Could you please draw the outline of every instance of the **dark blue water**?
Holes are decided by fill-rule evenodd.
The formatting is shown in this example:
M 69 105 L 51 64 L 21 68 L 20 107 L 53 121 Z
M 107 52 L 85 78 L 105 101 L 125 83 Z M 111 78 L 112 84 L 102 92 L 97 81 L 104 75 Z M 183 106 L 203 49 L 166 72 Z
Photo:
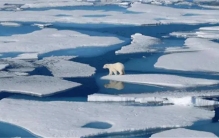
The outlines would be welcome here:
M 0 25 L 0 36 L 9 36 L 19 34 L 25 34 L 30 33 L 35 31 L 40 30 L 40 28 L 35 26 L 28 26 L 24 25 L 11 27 L 12 26 L 4 26 Z M 5 43 L 10 43 L 6 41 Z
M 14 125 L 8 123 L 0 122 L 0 137 L 4 138 L 8 137 L 6 138 L 10 137 L 14 137 L 27 138 L 27 137 L 36 138 L 38 137 L 39 138 L 39 136 L 37 136 L 26 130 L 18 126 Z

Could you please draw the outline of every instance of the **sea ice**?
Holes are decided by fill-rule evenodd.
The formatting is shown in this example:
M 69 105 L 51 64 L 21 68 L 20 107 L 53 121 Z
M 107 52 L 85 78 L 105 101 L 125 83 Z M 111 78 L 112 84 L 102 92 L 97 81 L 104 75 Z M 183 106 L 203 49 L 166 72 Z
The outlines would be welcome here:
M 160 40 L 156 38 L 148 36 L 145 36 L 141 34 L 137 33 L 131 36 L 132 40 L 131 44 L 127 46 L 122 47 L 121 49 L 116 51 L 115 53 L 118 54 L 130 54 L 134 53 L 151 52 L 156 51 L 156 48 L 153 47 L 153 45 L 161 43 L 160 42 Z
M 91 36 L 74 31 L 64 30 L 59 30 L 46 28 L 46 29 L 41 30 L 26 34 L 15 35 L 7 37 L 3 36 L 0 36 L 0 50 L 2 53 L 9 52 L 26 52 L 45 53 L 54 51 L 67 49 L 68 50 L 67 55 L 70 51 L 71 53 L 69 54 L 76 56 L 90 56 L 102 54 L 108 51 L 119 47 L 123 44 L 125 39 L 121 38 L 122 37 L 119 38 L 107 35 L 102 36 L 104 34 L 99 33 L 95 33 L 98 35 L 102 35 L 100 36 L 94 36 L 96 35 Z M 10 43 L 4 43 L 1 41 L 10 41 Z M 75 50 L 70 50 L 73 49 Z
M 97 136 L 101 134 L 121 132 L 133 132 L 139 130 L 146 130 L 152 128 L 161 128 L 192 126 L 195 122 L 208 119 L 210 120 L 213 116 L 213 112 L 201 109 L 188 107 L 169 106 L 157 107 L 126 106 L 103 103 L 83 102 L 55 101 L 44 102 L 35 100 L 27 99 L 26 100 L 14 97 L 15 98 L 5 98 L 0 101 L 0 121 L 6 122 L 17 125 L 39 136 L 44 137 L 74 137 L 93 136 Z M 107 127 L 104 128 L 102 124 L 106 124 Z
M 59 77 L 88 77 L 92 76 L 95 72 L 96 69 L 95 68 L 90 66 L 86 64 L 79 63 L 77 62 L 71 61 L 70 62 L 68 58 L 72 58 L 74 57 L 53 57 L 54 56 L 50 57 L 44 58 L 42 60 L 36 61 L 37 64 L 42 65 L 48 68 L 48 70 L 54 75 L 52 76 Z
M 217 136 L 215 134 L 208 132 L 199 131 L 186 129 L 184 128 L 176 128 L 178 129 L 173 129 L 165 131 L 158 133 L 152 135 L 151 138 L 169 137 L 174 137 L 183 138 L 181 137 L 187 138 L 185 137 L 189 138 L 187 137 L 202 138 L 204 137 L 209 138 L 217 138 Z
M 143 84 L 148 85 L 146 84 L 154 85 L 170 87 L 180 88 L 193 87 L 211 85 L 218 84 L 219 82 L 218 80 L 203 79 L 195 78 L 185 77 L 174 75 L 156 74 L 137 74 L 133 75 L 132 74 L 128 75 L 117 75 L 105 76 L 100 79 L 103 79 L 112 80 L 125 82 Z
M 13 27 L 21 26 L 21 24 L 13 22 L 0 22 L 0 25 L 4 26 L 8 26 Z
M 196 30 L 193 32 L 174 32 L 170 33 L 171 36 L 182 37 L 186 38 L 191 37 L 195 37 L 209 39 L 219 39 L 219 35 L 218 30 L 219 30 L 219 26 L 215 26 L 211 27 L 202 27 L 197 30 Z
M 154 67 L 158 68 L 176 70 L 186 71 L 203 72 L 218 72 L 219 70 L 219 60 L 217 60 L 219 57 L 219 44 L 205 39 L 197 38 L 188 38 L 185 42 L 185 46 L 189 48 L 191 50 L 193 50 L 193 52 L 185 52 L 168 54 L 161 56 L 157 61 L 154 66 Z
M 35 75 L 33 76 L 25 76 L 7 77 L 8 78 L 2 77 L 0 80 L 0 82 L 1 86 L 0 91 L 4 91 L 18 93 L 26 94 L 30 95 L 43 96 L 50 95 L 59 92 L 64 91 L 68 89 L 76 87 L 81 85 L 81 84 L 64 80 L 58 78 L 46 76 Z
M 36 53 L 24 53 L 22 54 L 21 54 L 14 58 L 14 59 L 27 60 L 37 60 L 38 58 L 38 54 Z

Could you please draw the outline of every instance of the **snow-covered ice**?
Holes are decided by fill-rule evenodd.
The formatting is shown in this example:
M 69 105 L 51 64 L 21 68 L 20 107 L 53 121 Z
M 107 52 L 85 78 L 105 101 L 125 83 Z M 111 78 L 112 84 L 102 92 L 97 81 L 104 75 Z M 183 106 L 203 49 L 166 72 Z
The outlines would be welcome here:
M 1 86 L 0 91 L 5 91 L 15 93 L 19 93 L 31 95 L 42 96 L 51 95 L 58 92 L 64 91 L 68 89 L 76 87 L 81 85 L 81 84 L 64 80 L 58 78 L 46 76 L 35 75 L 33 76 L 19 76 L 13 77 L 1 78 L 0 81 Z
M 94 74 L 96 69 L 93 67 L 89 66 L 89 65 L 76 62 L 72 61 L 69 61 L 68 58 L 62 57 L 63 56 L 59 57 L 51 57 L 43 58 L 42 60 L 36 61 L 37 64 L 42 65 L 48 68 L 48 70 L 54 75 L 52 76 L 59 77 L 89 77 L 93 75 Z M 71 57 L 70 58 L 71 60 Z
M 205 39 L 197 38 L 188 38 L 185 42 L 185 46 L 194 51 L 192 52 L 185 52 L 169 54 L 164 55 L 159 58 L 155 64 L 154 67 L 158 68 L 176 70 L 186 71 L 203 72 L 218 72 L 219 70 L 219 60 L 217 60 L 219 57 L 219 44 Z
M 102 54 L 110 50 L 120 47 L 120 45 L 124 43 L 124 38 L 123 40 L 119 38 L 107 35 L 105 36 L 91 36 L 74 31 L 67 30 L 63 30 L 49 29 L 48 28 L 27 34 L 14 35 L 8 37 L 4 36 L 0 36 L 0 50 L 2 53 L 9 52 L 28 52 L 45 53 L 60 50 L 68 49 L 68 52 L 73 52 L 71 54 L 75 56 L 90 56 Z M 4 41 L 10 41 L 10 43 L 4 43 Z M 95 34 L 99 35 L 103 35 L 104 34 L 98 33 Z M 75 49 L 73 50 L 71 51 L 71 49 Z
M 161 41 L 158 39 L 153 37 L 147 36 L 142 35 L 142 34 L 137 33 L 131 36 L 132 40 L 131 44 L 127 46 L 122 47 L 121 49 L 116 51 L 115 53 L 118 54 L 129 54 L 136 53 L 147 52 L 151 52 L 156 51 L 156 48 L 153 48 L 153 45 L 157 44 Z
M 213 39 L 217 39 L 215 40 L 219 39 L 219 35 L 218 30 L 219 30 L 219 26 L 214 26 L 212 27 L 202 27 L 197 30 L 196 30 L 192 32 L 174 32 L 170 33 L 171 36 L 182 37 L 188 38 L 189 37 L 196 37 L 200 38 Z
M 169 137 L 174 137 L 183 138 L 181 137 L 187 138 L 185 137 L 202 138 L 204 137 L 209 138 L 217 138 L 217 136 L 215 134 L 208 132 L 199 131 L 186 129 L 184 128 L 176 128 L 178 129 L 173 129 L 157 133 L 152 135 L 151 138 Z
M 9 65 L 10 67 L 11 68 L 7 69 L 8 71 L 15 72 L 30 72 L 34 70 L 36 66 L 32 63 L 25 60 L 22 60 L 14 58 L 4 58 L 6 59 L 1 59 L 1 63 L 2 62 Z
M 0 25 L 4 26 L 8 26 L 13 27 L 21 26 L 21 24 L 13 22 L 0 22 Z
M 115 95 L 103 94 L 91 94 L 93 95 L 88 95 L 88 99 L 86 100 L 91 101 L 97 101 L 101 102 L 100 101 L 104 102 L 111 101 L 117 102 L 121 102 L 125 101 L 126 102 L 131 101 L 135 101 L 135 98 L 133 97 L 128 97 L 122 96 L 124 97 Z
M 182 106 L 192 106 L 196 107 L 209 106 L 214 106 L 219 105 L 219 102 L 210 100 L 206 100 L 200 97 L 190 96 L 185 96 L 179 97 L 172 95 L 174 96 L 170 96 L 156 97 L 150 97 L 146 95 L 148 94 L 132 94 L 120 95 L 100 94 L 91 94 L 93 95 L 88 95 L 88 101 L 99 102 L 127 102 L 146 103 L 150 103 L 150 102 L 166 104 L 172 104 Z M 219 96 L 219 93 L 218 94 Z
M 203 79 L 197 78 L 184 77 L 175 75 L 156 74 L 131 74 L 129 75 L 117 75 L 105 76 L 100 79 L 103 79 L 112 80 L 126 82 L 133 83 L 154 85 L 170 87 L 182 88 L 191 87 L 204 86 L 218 84 L 219 82 L 218 80 Z
M 37 60 L 38 58 L 38 54 L 36 53 L 25 53 L 21 54 L 16 57 L 15 58 L 15 59 L 26 60 Z
M 191 106 L 210 106 L 219 105 L 219 102 L 211 100 L 207 100 L 200 98 L 188 96 L 186 97 L 182 97 L 178 98 L 174 97 L 168 97 L 168 101 L 171 103 L 175 104 L 176 105 Z
M 122 132 L 131 132 L 139 130 L 144 130 L 152 128 L 164 128 L 186 126 L 192 126 L 195 122 L 203 120 L 210 119 L 213 117 L 213 112 L 196 108 L 186 107 L 170 106 L 156 107 L 126 106 L 100 103 L 82 102 L 54 101 L 45 102 L 34 100 L 22 99 L 14 97 L 16 98 L 5 98 L 0 101 L 0 121 L 6 122 L 17 125 L 39 136 L 46 137 L 78 137 L 96 135 L 105 133 Z M 108 124 L 109 128 L 101 128 L 101 124 Z M 89 127 L 91 123 L 96 124 Z M 19 112 L 22 111 L 22 114 Z

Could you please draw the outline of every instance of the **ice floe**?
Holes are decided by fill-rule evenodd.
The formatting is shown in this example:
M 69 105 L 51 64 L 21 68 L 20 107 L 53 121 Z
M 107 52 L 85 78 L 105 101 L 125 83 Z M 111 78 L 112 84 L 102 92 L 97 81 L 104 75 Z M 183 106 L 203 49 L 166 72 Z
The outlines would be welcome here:
M 175 104 L 176 105 L 192 106 L 210 106 L 219 105 L 219 102 L 211 100 L 206 100 L 201 98 L 193 97 L 187 96 L 189 97 L 182 97 L 178 98 L 174 97 L 175 98 L 171 97 L 168 97 L 168 101 L 171 103 Z
M 14 59 L 27 60 L 37 60 L 38 58 L 38 54 L 36 53 L 24 53 L 22 54 L 21 54 L 14 58 Z
M 219 35 L 218 30 L 219 30 L 219 26 L 215 26 L 211 27 L 202 27 L 197 30 L 196 30 L 193 32 L 174 32 L 170 33 L 171 36 L 182 37 L 186 38 L 191 37 L 205 38 L 208 39 L 219 39 Z
M 195 78 L 185 77 L 174 75 L 156 74 L 138 74 L 134 75 L 117 75 L 105 76 L 100 79 L 103 79 L 112 80 L 126 82 L 133 83 L 154 85 L 170 87 L 182 88 L 191 87 L 203 86 L 210 85 L 218 84 L 219 82 L 218 80 L 203 79 Z
M 147 36 L 142 35 L 142 34 L 137 33 L 131 36 L 132 40 L 131 44 L 127 46 L 122 47 L 122 48 L 114 53 L 119 54 L 127 54 L 134 53 L 151 52 L 156 51 L 156 48 L 153 48 L 153 45 L 157 44 L 161 41 L 158 39 L 153 37 Z
M 37 31 L 28 34 L 16 35 L 15 35 L 8 37 L 1 36 L 0 39 L 0 50 L 2 53 L 9 52 L 28 52 L 45 53 L 53 51 L 68 49 L 66 53 L 67 54 L 71 53 L 72 55 L 77 56 L 91 56 L 101 54 L 110 50 L 120 47 L 124 42 L 124 40 L 119 39 L 119 38 L 107 35 L 103 37 L 104 36 L 91 36 L 74 31 L 64 30 L 48 29 L 49 28 Z M 10 41 L 10 43 L 4 43 L 4 41 Z M 97 33 L 97 35 L 102 35 L 101 33 Z M 75 50 L 70 50 L 73 49 Z
M 2 62 L 9 65 L 9 68 L 6 70 L 13 72 L 30 72 L 34 70 L 36 66 L 32 63 L 27 61 L 14 58 L 4 58 L 6 59 L 1 59 Z
M 0 25 L 4 26 L 8 26 L 13 27 L 21 26 L 21 24 L 13 22 L 0 22 Z
M 89 65 L 76 62 L 68 60 L 74 57 L 64 57 L 60 56 L 62 57 L 51 57 L 43 58 L 42 60 L 36 61 L 37 64 L 42 65 L 48 68 L 48 70 L 54 75 L 52 76 L 59 77 L 88 77 L 92 76 L 95 72 L 96 69 L 93 67 L 89 66 Z
M 219 103 L 218 101 L 206 100 L 200 97 L 190 96 L 185 96 L 179 97 L 172 95 L 174 96 L 170 96 L 156 97 L 150 97 L 146 95 L 148 94 L 127 94 L 125 95 L 121 94 L 117 95 L 103 94 L 91 94 L 93 95 L 88 95 L 88 101 L 93 102 L 126 102 L 145 103 L 151 103 L 168 104 L 172 104 L 182 106 L 194 106 L 199 107 L 214 106 L 219 105 Z
M 219 50 L 219 45 L 218 43 L 203 39 L 197 38 L 188 38 L 185 42 L 186 47 L 194 51 L 192 52 L 185 52 L 168 54 L 164 55 L 159 58 L 158 59 L 154 66 L 154 67 L 158 68 L 176 70 L 186 71 L 205 72 L 218 72 L 219 70 L 219 60 L 217 60 L 219 57 L 218 48 Z
M 217 136 L 215 134 L 208 132 L 199 131 L 186 129 L 184 128 L 176 128 L 178 129 L 173 129 L 157 133 L 152 135 L 151 138 L 169 137 L 176 137 L 180 138 L 185 137 L 191 137 L 204 138 L 202 137 L 211 138 L 217 138 Z
M 81 85 L 78 83 L 72 82 L 53 77 L 45 76 L 36 75 L 32 76 L 25 76 L 7 77 L 8 78 L 2 77 L 0 80 L 0 82 L 1 86 L 0 91 L 5 91 L 15 93 L 19 93 L 31 95 L 42 96 L 51 95 L 58 92 L 64 91 L 68 89 L 76 87 Z
M 6 122 L 17 125 L 31 132 L 36 135 L 43 137 L 72 137 L 93 136 L 97 136 L 100 134 L 106 134 L 124 132 L 130 133 L 139 130 L 143 131 L 152 128 L 162 128 L 192 126 L 195 122 L 208 119 L 210 120 L 213 116 L 213 112 L 196 108 L 186 107 L 170 106 L 156 107 L 126 106 L 109 104 L 105 104 L 82 102 L 71 102 L 65 101 L 45 102 L 34 100 L 28 100 L 18 99 L 14 98 L 5 98 L 0 101 L 0 121 Z M 26 114 L 20 114 L 21 111 Z

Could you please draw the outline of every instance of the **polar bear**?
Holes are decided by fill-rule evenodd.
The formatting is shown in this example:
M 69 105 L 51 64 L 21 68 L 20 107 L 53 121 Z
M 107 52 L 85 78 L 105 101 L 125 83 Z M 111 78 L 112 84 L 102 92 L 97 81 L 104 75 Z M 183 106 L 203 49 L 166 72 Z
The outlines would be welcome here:
M 111 64 L 106 64 L 102 67 L 105 69 L 109 68 L 107 69 L 109 69 L 109 75 L 114 75 L 112 74 L 117 75 L 117 72 L 119 72 L 119 75 L 124 75 L 125 74 L 124 70 L 125 68 L 123 64 L 119 62 Z

